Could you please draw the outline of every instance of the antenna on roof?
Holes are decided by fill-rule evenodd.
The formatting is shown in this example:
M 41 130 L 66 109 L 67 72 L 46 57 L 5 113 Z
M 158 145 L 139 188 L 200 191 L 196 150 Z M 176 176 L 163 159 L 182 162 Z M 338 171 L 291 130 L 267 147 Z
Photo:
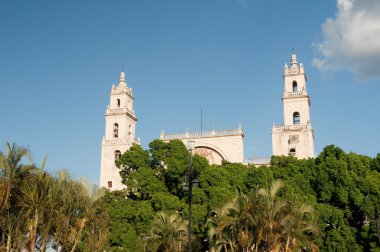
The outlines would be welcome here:
M 201 135 L 202 137 L 203 127 L 203 111 L 201 107 Z

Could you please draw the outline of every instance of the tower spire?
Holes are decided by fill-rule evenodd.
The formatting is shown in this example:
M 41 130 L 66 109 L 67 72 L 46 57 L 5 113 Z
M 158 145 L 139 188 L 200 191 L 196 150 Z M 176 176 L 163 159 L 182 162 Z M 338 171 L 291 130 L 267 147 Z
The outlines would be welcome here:
M 297 60 L 294 48 L 293 49 L 291 57 L 291 65 L 294 66 L 292 65 L 297 65 Z
M 126 85 L 126 80 L 125 73 L 123 70 L 120 74 L 119 86 L 120 85 Z

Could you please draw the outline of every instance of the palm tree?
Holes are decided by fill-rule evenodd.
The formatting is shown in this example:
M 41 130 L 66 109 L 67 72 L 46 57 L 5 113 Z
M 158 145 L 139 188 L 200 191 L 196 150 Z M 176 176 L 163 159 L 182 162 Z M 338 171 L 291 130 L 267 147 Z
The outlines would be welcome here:
M 14 143 L 11 147 L 9 143 L 6 143 L 6 154 L 0 153 L 0 163 L 2 182 L 1 188 L 4 188 L 2 194 L 2 200 L 0 204 L 0 211 L 6 207 L 10 195 L 14 180 L 15 180 L 28 171 L 35 170 L 35 166 L 32 165 L 32 161 L 31 156 L 28 150 L 22 147 L 18 146 Z M 23 158 L 27 158 L 28 162 L 26 165 L 21 163 Z
M 108 217 L 103 200 L 104 190 L 100 190 L 90 187 L 89 183 L 85 181 L 78 182 L 70 179 L 68 172 L 63 169 L 57 176 L 53 192 L 54 206 L 54 221 L 52 225 L 54 232 L 54 247 L 60 249 L 60 251 L 75 251 L 80 241 L 83 242 L 89 251 L 99 251 L 107 241 L 108 235 Z
M 259 208 L 261 212 L 261 222 L 260 233 L 265 234 L 264 241 L 269 249 L 275 250 L 277 249 L 281 232 L 281 219 L 287 214 L 287 210 L 288 202 L 277 197 L 279 190 L 284 186 L 282 181 L 278 180 L 273 182 L 270 188 L 266 189 L 262 188 L 257 192 L 258 200 L 260 206 Z
M 225 251 L 229 250 L 234 251 L 245 251 L 243 252 L 253 251 L 256 245 L 255 234 L 257 228 L 258 220 L 256 212 L 257 205 L 255 197 L 249 196 L 239 193 L 239 196 L 232 201 L 228 203 L 223 207 L 215 211 L 210 214 L 212 217 L 208 219 L 208 223 L 209 237 L 211 248 L 218 250 L 221 246 Z
M 224 241 L 219 239 L 219 236 L 217 232 L 216 233 L 216 229 L 214 226 L 210 226 L 208 229 L 207 233 L 209 242 L 209 251 L 212 252 L 219 252 L 222 250 L 224 243 Z
M 38 228 L 45 228 L 49 226 L 46 222 L 45 215 L 51 208 L 51 205 L 49 205 L 49 197 L 51 193 L 52 186 L 52 182 L 53 178 L 44 172 L 46 161 L 46 156 L 41 167 L 36 175 L 28 177 L 21 185 L 21 192 L 19 201 L 19 205 L 21 208 L 21 215 L 27 220 L 25 224 L 28 232 L 27 237 L 26 249 L 29 251 L 34 251 L 36 246 L 36 242 L 40 235 L 37 231 Z
M 146 242 L 153 248 L 153 252 L 154 251 L 181 252 L 183 248 L 183 244 L 186 240 L 187 230 L 187 221 L 183 221 L 181 217 L 177 213 L 170 216 L 163 212 L 159 212 L 156 218 L 153 222 L 151 230 L 146 239 Z
M 54 247 L 63 251 L 69 251 L 76 247 L 79 240 L 82 234 L 83 229 L 86 223 L 85 214 L 89 201 L 88 195 L 86 190 L 81 183 L 72 180 L 66 170 L 63 170 L 58 173 L 53 193 L 54 201 L 54 213 L 55 219 L 53 224 L 54 234 Z
M 285 216 L 281 222 L 282 230 L 283 237 L 285 242 L 282 245 L 285 251 L 300 251 L 302 247 L 309 247 L 314 251 L 318 251 L 318 247 L 314 244 L 310 238 L 306 233 L 307 232 L 312 235 L 316 234 L 318 231 L 317 225 L 313 221 L 314 208 L 310 206 L 304 204 L 298 205 L 291 204 L 289 213 Z
M 239 210 L 237 203 L 237 199 L 234 200 L 226 204 L 225 206 L 210 213 L 210 217 L 207 221 L 208 231 L 208 235 L 210 246 L 210 251 L 221 251 L 223 248 L 226 252 L 229 249 L 234 251 L 235 230 L 237 229 L 236 225 L 238 221 L 236 214 Z
M 61 251 L 76 251 L 78 244 L 82 242 L 87 251 L 100 251 L 108 237 L 108 216 L 102 198 L 102 193 L 98 190 L 90 190 L 89 184 L 79 182 L 71 179 L 66 171 L 60 172 L 57 177 L 52 176 L 44 171 L 46 160 L 46 156 L 40 168 L 35 174 L 28 171 L 37 170 L 31 163 L 31 159 L 27 150 L 14 144 L 10 146 L 7 142 L 7 149 L 5 154 L 0 152 L 0 225 L 2 251 L 19 251 L 23 250 L 32 251 L 38 250 L 43 252 L 51 245 Z M 23 158 L 27 158 L 30 164 L 22 165 Z
M 9 250 L 12 242 L 11 235 L 15 227 L 14 223 L 12 224 L 10 218 L 14 215 L 9 210 L 9 198 L 13 189 L 17 188 L 16 184 L 18 184 L 19 180 L 23 175 L 28 173 L 28 172 L 36 169 L 32 164 L 30 153 L 26 148 L 20 147 L 15 144 L 10 145 L 9 143 L 6 143 L 6 150 L 5 154 L 0 151 L 0 192 L 1 196 L 0 207 L 0 221 L 2 233 L 2 237 L 1 238 L 4 251 Z M 26 164 L 22 164 L 22 162 L 25 157 L 29 163 Z
M 281 249 L 285 251 L 292 249 L 299 251 L 301 247 L 300 246 L 313 248 L 317 247 L 308 240 L 306 232 L 313 234 L 317 230 L 312 218 L 313 208 L 306 205 L 295 205 L 278 197 L 279 190 L 283 187 L 283 183 L 279 179 L 266 189 L 262 188 L 255 192 L 248 195 L 240 193 L 238 197 L 221 208 L 211 213 L 211 217 L 208 220 L 208 231 L 211 251 L 242 251 L 246 252 L 255 251 L 278 251 Z
M 89 207 L 86 212 L 87 219 L 86 226 L 84 230 L 84 235 L 85 239 L 82 239 L 86 245 L 87 251 L 101 251 L 101 250 L 108 240 L 109 229 L 108 225 L 109 219 L 104 199 L 105 192 L 107 189 L 103 188 L 99 190 L 98 188 L 94 188 L 90 195 L 91 203 Z
M 99 251 L 103 246 L 106 242 L 108 237 L 108 216 L 105 209 L 105 206 L 102 201 L 102 197 L 105 195 L 105 190 L 100 190 L 96 187 L 90 187 L 90 183 L 87 181 L 82 181 L 82 197 L 87 199 L 84 206 L 85 208 L 83 215 L 77 218 L 77 222 L 75 236 L 74 243 L 72 247 L 71 252 L 75 251 L 79 241 L 82 241 L 84 236 L 86 236 L 85 242 L 89 251 Z

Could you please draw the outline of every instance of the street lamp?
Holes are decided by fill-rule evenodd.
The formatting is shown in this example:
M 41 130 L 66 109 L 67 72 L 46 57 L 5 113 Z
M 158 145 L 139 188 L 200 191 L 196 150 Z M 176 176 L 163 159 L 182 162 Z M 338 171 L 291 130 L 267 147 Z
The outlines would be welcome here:
M 188 141 L 187 142 L 187 149 L 189 150 L 190 154 L 189 164 L 188 169 L 187 177 L 184 189 L 189 191 L 188 196 L 188 210 L 189 214 L 188 231 L 188 251 L 191 252 L 192 248 L 191 247 L 191 240 L 192 220 L 192 192 L 193 178 L 192 159 L 192 153 L 195 148 L 195 141 L 191 140 L 190 140 Z

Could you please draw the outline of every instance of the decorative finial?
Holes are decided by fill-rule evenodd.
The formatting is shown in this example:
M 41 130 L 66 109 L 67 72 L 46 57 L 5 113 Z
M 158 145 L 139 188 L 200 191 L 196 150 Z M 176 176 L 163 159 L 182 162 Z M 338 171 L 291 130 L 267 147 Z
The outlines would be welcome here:
M 123 70 L 120 74 L 120 82 L 125 82 L 125 73 Z
M 297 65 L 297 60 L 296 55 L 294 51 L 294 47 L 293 50 L 293 52 L 291 58 L 291 63 L 292 67 L 293 65 Z

